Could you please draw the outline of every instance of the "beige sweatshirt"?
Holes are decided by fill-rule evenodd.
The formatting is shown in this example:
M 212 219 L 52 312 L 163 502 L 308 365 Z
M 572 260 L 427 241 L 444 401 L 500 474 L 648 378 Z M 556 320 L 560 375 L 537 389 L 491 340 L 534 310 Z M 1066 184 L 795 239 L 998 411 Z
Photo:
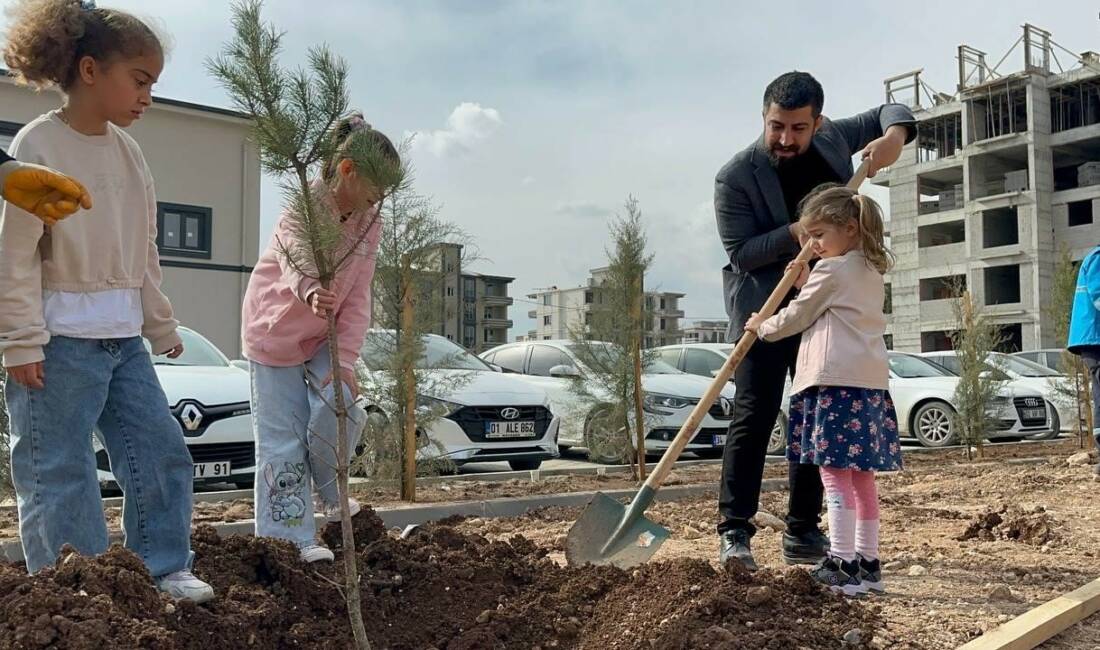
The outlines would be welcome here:
M 157 208 L 152 177 L 137 143 L 121 129 L 109 123 L 106 135 L 88 136 L 71 129 L 52 111 L 27 124 L 14 138 L 10 153 L 22 161 L 46 165 L 81 181 L 92 196 L 94 206 L 48 228 L 38 218 L 6 203 L 0 213 L 0 348 L 6 368 L 42 360 L 49 334 L 44 325 L 42 290 L 91 293 L 108 290 L 140 288 L 144 321 L 141 334 L 150 341 L 154 353 L 163 353 L 180 343 L 171 305 L 160 288 L 162 278 L 155 241 Z

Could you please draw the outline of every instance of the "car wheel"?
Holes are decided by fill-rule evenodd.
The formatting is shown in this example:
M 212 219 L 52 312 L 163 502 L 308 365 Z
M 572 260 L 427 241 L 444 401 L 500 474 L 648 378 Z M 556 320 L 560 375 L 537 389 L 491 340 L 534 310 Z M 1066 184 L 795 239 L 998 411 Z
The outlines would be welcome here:
M 1053 404 L 1048 403 L 1047 406 L 1050 410 L 1051 414 L 1051 419 L 1052 429 L 1050 432 L 1032 436 L 1028 439 L 1035 440 L 1046 440 L 1055 438 L 1060 435 L 1060 420 L 1059 415 Z
M 770 434 L 767 450 L 767 455 L 784 455 L 786 451 L 788 440 L 787 428 L 788 422 L 786 415 L 781 410 Z
M 923 404 L 918 408 L 912 417 L 911 431 L 916 439 L 925 447 L 942 447 L 956 444 L 958 437 L 954 426 L 955 422 L 955 411 L 947 402 L 937 401 L 931 401 Z
M 624 462 L 622 443 L 623 434 L 621 427 L 616 427 L 610 420 L 612 413 L 611 409 L 606 407 L 597 407 L 588 417 L 585 422 L 584 435 L 585 445 L 588 449 L 589 461 L 604 464 L 619 464 Z
M 541 459 L 530 460 L 526 459 L 522 459 L 518 460 L 511 460 L 507 462 L 513 471 L 529 471 L 538 469 L 542 463 Z

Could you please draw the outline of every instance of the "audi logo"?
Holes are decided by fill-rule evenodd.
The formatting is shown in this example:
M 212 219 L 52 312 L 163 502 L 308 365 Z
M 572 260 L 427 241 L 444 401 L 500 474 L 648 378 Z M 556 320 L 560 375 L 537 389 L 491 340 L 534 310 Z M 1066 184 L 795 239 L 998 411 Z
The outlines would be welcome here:
M 518 409 L 511 407 L 501 409 L 500 413 L 501 417 L 506 420 L 513 420 L 519 417 L 520 413 Z
M 1040 405 L 1040 401 L 1036 398 L 1029 398 L 1031 397 L 1025 399 L 1025 406 L 1030 407 L 1036 407 Z

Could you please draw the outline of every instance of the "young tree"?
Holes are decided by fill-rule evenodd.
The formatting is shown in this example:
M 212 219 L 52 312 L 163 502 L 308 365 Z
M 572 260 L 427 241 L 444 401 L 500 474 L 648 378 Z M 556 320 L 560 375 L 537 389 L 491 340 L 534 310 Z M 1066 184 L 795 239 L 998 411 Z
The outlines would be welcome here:
M 1078 419 L 1074 424 L 1081 448 L 1086 448 L 1090 443 L 1092 427 L 1091 418 L 1091 391 L 1089 383 L 1089 374 L 1081 358 L 1064 350 L 1060 362 L 1060 371 L 1069 379 L 1051 378 L 1050 382 L 1055 398 L 1059 403 L 1074 405 Z M 1068 339 L 1069 323 L 1077 281 L 1077 271 L 1068 248 L 1062 245 L 1056 262 L 1051 296 L 1043 311 L 1053 329 L 1054 338 L 1060 347 L 1065 345 Z
M 278 62 L 283 34 L 261 22 L 261 0 L 244 0 L 233 5 L 233 36 L 220 55 L 206 62 L 209 70 L 223 85 L 235 105 L 253 119 L 252 136 L 259 149 L 264 170 L 278 177 L 288 208 L 292 241 L 279 241 L 280 251 L 288 263 L 306 277 L 314 278 L 327 290 L 351 256 L 363 243 L 372 223 L 361 223 L 356 235 L 349 238 L 325 195 L 329 191 L 311 179 L 320 176 L 318 167 L 336 153 L 331 132 L 336 122 L 348 113 L 347 66 L 324 46 L 309 49 L 307 69 L 284 70 Z M 370 648 L 362 617 L 353 528 L 348 507 L 348 409 L 340 373 L 333 372 L 334 408 L 338 423 L 337 480 L 341 511 L 345 581 L 344 589 L 354 641 L 359 648 Z M 356 138 L 341 150 L 341 155 L 351 160 L 360 176 L 383 192 L 382 203 L 390 192 L 405 185 L 405 170 L 389 161 L 382 150 L 366 138 Z M 332 369 L 341 367 L 336 331 L 336 315 L 329 313 L 327 327 Z
M 640 373 L 655 357 L 655 351 L 641 349 L 646 324 L 653 319 L 644 302 L 644 277 L 654 258 L 646 252 L 647 241 L 637 200 L 630 196 L 625 204 L 626 214 L 615 218 L 609 227 L 614 249 L 607 251 L 609 263 L 601 284 L 595 288 L 588 322 L 570 331 L 572 350 L 590 375 L 575 378 L 571 385 L 586 423 L 586 443 L 593 458 L 606 461 L 616 460 L 630 462 L 637 478 L 643 478 L 645 452 L 644 435 L 646 420 Z
M 372 284 L 373 318 L 375 325 L 365 348 L 366 371 L 361 376 L 367 402 L 378 407 L 371 418 L 360 463 L 373 481 L 389 484 L 401 479 L 402 499 L 415 500 L 415 475 L 438 473 L 452 468 L 454 463 L 437 453 L 423 454 L 432 460 L 417 460 L 419 450 L 434 443 L 424 434 L 418 440 L 415 431 L 426 432 L 434 421 L 449 414 L 451 407 L 445 398 L 469 380 L 469 373 L 460 371 L 466 364 L 459 354 L 440 356 L 426 349 L 425 335 L 434 329 L 447 308 L 443 295 L 448 266 L 469 263 L 473 258 L 468 237 L 457 225 L 440 219 L 438 208 L 427 198 L 406 189 L 395 194 L 385 208 L 375 276 Z
M 956 328 L 951 337 L 960 367 L 959 378 L 955 394 L 955 404 L 958 409 L 955 419 L 960 438 L 966 447 L 967 460 L 972 460 L 971 449 L 976 447 L 979 457 L 983 454 L 983 442 L 994 428 L 996 419 L 995 400 L 1002 385 L 999 371 L 991 368 L 988 362 L 989 353 L 997 348 L 1003 341 L 1003 336 L 999 329 L 974 301 L 972 295 L 961 284 L 955 288 L 953 306 Z

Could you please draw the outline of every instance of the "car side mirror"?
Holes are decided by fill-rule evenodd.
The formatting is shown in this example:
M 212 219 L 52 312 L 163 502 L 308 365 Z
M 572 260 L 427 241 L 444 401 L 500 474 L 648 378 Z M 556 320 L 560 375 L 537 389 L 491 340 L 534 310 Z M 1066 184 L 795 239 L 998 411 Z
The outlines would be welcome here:
M 492 369 L 494 371 L 498 373 L 503 373 L 504 369 L 500 366 L 496 364 L 492 363 L 488 363 L 488 364 Z
M 560 378 L 570 378 L 579 377 L 580 375 L 579 371 L 574 366 L 562 364 L 552 367 L 549 372 L 551 377 Z
M 243 359 L 235 359 L 230 361 L 231 365 L 245 371 L 250 371 L 250 366 L 248 361 Z

